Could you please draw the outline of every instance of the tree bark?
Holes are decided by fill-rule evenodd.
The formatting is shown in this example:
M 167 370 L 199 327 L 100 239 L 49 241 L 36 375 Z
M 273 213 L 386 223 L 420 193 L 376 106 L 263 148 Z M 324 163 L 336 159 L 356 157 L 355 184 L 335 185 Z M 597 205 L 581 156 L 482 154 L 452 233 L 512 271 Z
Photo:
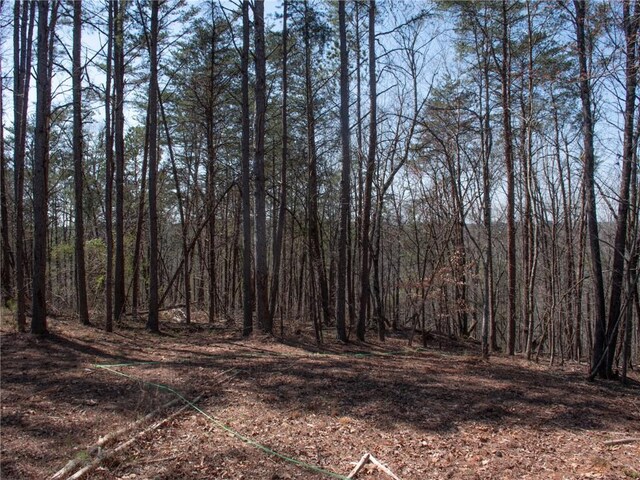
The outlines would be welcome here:
M 49 24 L 48 20 L 49 4 L 48 0 L 38 1 L 37 58 L 37 71 L 36 78 L 37 88 L 33 172 L 33 207 L 34 229 L 33 254 L 32 309 L 31 332 L 35 334 L 47 334 L 46 280 L 47 258 L 47 210 L 48 188 L 49 136 L 51 81 L 49 74 Z
M 576 13 L 575 20 L 579 69 L 579 85 L 582 108 L 583 160 L 583 183 L 585 191 L 585 211 L 591 260 L 592 271 L 591 275 L 594 294 L 595 336 L 593 345 L 592 366 L 592 374 L 597 372 L 601 378 L 606 378 L 606 364 L 602 361 L 606 346 L 606 320 L 604 287 L 596 206 L 595 186 L 594 123 L 591 102 L 592 93 L 591 89 L 590 74 L 587 64 L 588 54 L 585 21 L 587 7 L 586 0 L 574 0 L 574 4 Z
M 114 77 L 115 95 L 114 99 L 115 121 L 114 131 L 115 139 L 115 180 L 116 196 L 115 219 L 115 262 L 114 285 L 114 320 L 118 320 L 124 315 L 125 307 L 124 249 L 124 168 L 125 162 L 124 153 L 124 18 L 126 7 L 126 0 L 113 0 L 115 13 L 114 34 Z
M 73 4 L 73 70 L 72 74 L 73 102 L 73 145 L 74 167 L 75 215 L 75 247 L 76 281 L 77 313 L 82 324 L 86 325 L 90 324 L 88 311 L 84 243 L 84 219 L 83 196 L 84 185 L 83 156 L 83 132 L 82 109 L 82 70 L 81 59 L 82 15 L 82 0 L 76 0 Z
M 24 332 L 26 328 L 26 278 L 25 266 L 26 262 L 24 224 L 24 169 L 26 138 L 28 103 L 31 75 L 26 73 L 31 72 L 33 34 L 34 30 L 36 2 L 14 2 L 14 100 L 14 191 L 15 213 L 15 262 L 16 284 L 16 320 L 18 331 Z
M 158 299 L 159 281 L 158 222 L 157 199 L 158 149 L 158 137 L 157 132 L 158 126 L 157 103 L 158 84 L 157 80 L 158 62 L 157 50 L 158 44 L 158 20 L 159 0 L 151 0 L 151 20 L 149 53 L 150 59 L 149 106 L 149 201 L 149 310 L 146 328 L 152 332 L 159 332 L 159 303 Z
M 286 218 L 287 200 L 287 169 L 289 160 L 288 157 L 288 104 L 288 51 L 289 47 L 288 34 L 288 0 L 283 0 L 282 53 L 282 101 L 281 108 L 282 140 L 279 201 L 278 217 L 275 237 L 273 243 L 273 274 L 269 301 L 271 322 L 273 323 L 278 299 L 278 295 L 280 283 L 280 268 L 283 246 L 283 242 Z
M 105 330 L 110 333 L 113 329 L 113 229 L 112 225 L 113 205 L 113 135 L 111 118 L 112 114 L 112 105 L 111 92 L 114 33 L 114 3 L 108 3 L 108 40 L 106 64 L 105 112 L 105 148 L 106 174 L 105 197 L 105 216 L 106 250 L 105 295 Z
M 241 152 L 242 174 L 241 184 L 242 200 L 243 246 L 243 336 L 249 336 L 253 330 L 253 304 L 252 271 L 252 253 L 253 249 L 250 190 L 250 153 L 249 86 L 249 73 L 248 69 L 250 41 L 249 0 L 243 0 L 242 5 L 243 29 L 243 42 L 241 60 L 242 90 L 241 109 L 242 137 Z
M 0 293 L 2 305 L 7 306 L 12 296 L 12 270 L 14 267 L 9 237 L 8 202 L 6 172 L 6 162 L 4 148 L 4 122 L 0 126 L 0 212 L 1 222 L 0 229 L 2 245 L 2 256 L 0 266 Z M 4 118 L 3 86 L 0 81 L 0 118 Z M 0 60 L 0 77 L 2 74 L 2 65 Z
M 349 215 L 351 187 L 350 182 L 351 169 L 350 146 L 349 101 L 349 70 L 345 2 L 338 3 L 339 24 L 340 66 L 340 114 L 342 157 L 342 167 L 340 197 L 340 217 L 338 247 L 337 297 L 336 316 L 336 325 L 338 339 L 343 342 L 348 341 L 345 324 L 346 291 L 347 283 L 346 272 Z
M 314 94 L 312 82 L 310 24 L 308 2 L 305 0 L 304 4 L 305 18 L 303 33 L 305 49 L 305 87 L 306 97 L 305 106 L 307 126 L 308 183 L 307 190 L 308 232 L 308 244 L 311 269 L 310 278 L 314 287 L 310 289 L 311 301 L 314 307 L 317 303 L 317 293 L 319 289 L 321 306 L 325 326 L 330 320 L 329 295 L 321 246 L 319 226 L 318 202 L 317 165 L 317 155 L 315 127 L 316 123 Z
M 370 234 L 372 198 L 372 189 L 376 158 L 377 133 L 376 84 L 375 33 L 375 0 L 370 0 L 369 5 L 369 82 L 370 104 L 369 147 L 365 172 L 361 240 L 361 255 L 359 313 L 356 331 L 357 337 L 361 342 L 365 340 L 366 318 L 371 294 L 370 283 Z M 384 339 L 384 322 L 380 318 L 382 330 L 379 330 L 379 335 Z
M 510 55 L 508 28 L 508 0 L 502 0 L 502 63 L 500 73 L 501 77 L 504 153 L 507 181 L 507 239 L 508 243 L 507 250 L 508 276 L 507 351 L 508 355 L 514 355 L 516 338 L 516 318 L 517 314 L 516 301 L 516 238 L 515 215 L 515 185 L 511 113 L 511 78 Z
M 255 196 L 256 254 L 256 299 L 258 320 L 264 333 L 272 333 L 272 323 L 269 311 L 268 296 L 267 234 L 266 229 L 266 199 L 264 166 L 266 111 L 266 60 L 264 22 L 264 0 L 256 0 L 254 8 L 255 68 L 255 103 L 256 107 L 254 135 L 255 147 L 254 162 Z
M 605 364 L 607 378 L 613 378 L 613 366 L 616 347 L 616 342 L 621 321 L 621 303 L 625 264 L 625 253 L 627 249 L 627 232 L 630 204 L 630 187 L 632 167 L 634 159 L 634 122 L 637 78 L 636 45 L 638 31 L 639 1 L 623 0 L 623 23 L 625 34 L 625 52 L 626 56 L 625 77 L 625 91 L 624 134 L 623 144 L 622 167 L 616 229 L 613 252 L 613 260 L 611 274 L 611 290 L 609 304 L 607 331 L 606 335 L 608 348 Z M 631 13 L 631 6 L 632 2 L 634 7 Z

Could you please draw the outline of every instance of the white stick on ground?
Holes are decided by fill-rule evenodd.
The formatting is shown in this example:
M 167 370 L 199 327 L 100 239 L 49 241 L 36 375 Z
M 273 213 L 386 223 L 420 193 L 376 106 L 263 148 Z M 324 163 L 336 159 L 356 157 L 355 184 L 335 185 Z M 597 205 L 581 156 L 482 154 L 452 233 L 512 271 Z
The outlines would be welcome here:
M 376 467 L 395 480 L 400 480 L 387 466 L 382 463 L 369 453 L 365 453 L 360 460 L 346 478 L 353 479 L 367 462 L 373 463 Z
M 613 446 L 618 445 L 629 444 L 633 443 L 640 442 L 640 437 L 638 438 L 633 437 L 631 438 L 626 438 L 615 440 L 605 441 L 604 444 L 606 446 Z
M 131 438 L 118 446 L 112 450 L 105 451 L 90 463 L 78 471 L 73 475 L 67 478 L 67 480 L 77 480 L 94 470 L 105 460 L 114 456 L 129 446 L 141 437 L 158 428 L 174 418 L 201 398 L 199 395 L 198 397 L 186 404 L 169 416 L 139 432 Z

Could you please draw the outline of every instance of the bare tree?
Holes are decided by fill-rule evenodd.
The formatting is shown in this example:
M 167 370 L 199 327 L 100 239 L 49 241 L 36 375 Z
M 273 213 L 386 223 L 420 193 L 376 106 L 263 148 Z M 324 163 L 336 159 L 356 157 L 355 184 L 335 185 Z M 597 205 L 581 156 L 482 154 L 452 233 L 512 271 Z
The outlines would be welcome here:
M 579 85 L 582 108 L 583 162 L 583 175 L 585 211 L 591 257 L 591 275 L 593 288 L 594 302 L 595 331 L 592 361 L 592 374 L 597 372 L 600 377 L 606 378 L 606 365 L 603 361 L 606 347 L 606 320 L 604 287 L 595 191 L 594 125 L 592 103 L 591 77 L 588 65 L 588 53 L 586 29 L 586 19 L 587 7 L 586 0 L 574 0 L 577 49 L 579 69 Z
M 515 186 L 514 163 L 511 116 L 511 69 L 508 14 L 508 0 L 502 0 L 502 62 L 500 68 L 500 73 L 502 93 L 502 106 L 504 153 L 507 182 L 507 237 L 508 291 L 508 318 L 507 353 L 512 356 L 515 352 L 516 330 L 516 317 L 517 313 L 516 302 L 516 238 L 515 215 Z
M 636 102 L 637 73 L 636 48 L 640 10 L 640 3 L 636 0 L 623 0 L 623 25 L 625 33 L 625 100 L 622 166 L 616 230 L 613 253 L 613 262 L 611 274 L 611 288 L 606 339 L 608 348 L 605 364 L 606 376 L 610 379 L 613 375 L 613 365 L 616 348 L 616 342 L 623 312 L 621 308 L 622 291 L 628 238 L 627 231 L 629 216 L 631 181 L 635 147 L 634 142 L 634 121 Z M 633 3 L 633 11 L 630 9 Z

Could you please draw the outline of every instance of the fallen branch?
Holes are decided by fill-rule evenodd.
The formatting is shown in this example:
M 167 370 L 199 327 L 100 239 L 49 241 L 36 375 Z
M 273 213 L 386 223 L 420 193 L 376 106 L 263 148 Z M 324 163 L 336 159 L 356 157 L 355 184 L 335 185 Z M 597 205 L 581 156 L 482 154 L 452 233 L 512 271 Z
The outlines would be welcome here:
M 109 451 L 104 451 L 89 464 L 84 467 L 71 476 L 66 479 L 69 480 L 77 480 L 94 470 L 103 462 L 119 453 L 135 442 L 136 440 L 157 429 L 174 418 L 186 409 L 191 407 L 192 405 L 200 400 L 202 396 L 200 395 L 167 417 L 139 432 L 131 438 L 114 449 Z
M 369 460 L 373 463 L 381 470 L 395 480 L 400 480 L 389 468 L 376 459 L 373 455 L 369 455 Z
M 633 443 L 640 442 L 640 437 L 633 437 L 629 438 L 625 438 L 616 440 L 605 441 L 604 444 L 606 446 L 613 446 L 618 445 L 629 444 Z
M 125 434 L 156 416 L 160 412 L 180 402 L 180 399 L 176 398 L 157 408 L 148 414 L 136 421 L 130 423 L 124 427 L 99 438 L 98 441 L 87 449 L 88 456 L 92 456 L 99 452 L 102 447 L 119 437 Z M 61 469 L 48 478 L 51 480 L 55 480 L 61 478 L 71 472 L 86 460 L 80 458 L 76 458 L 71 460 Z
M 100 452 L 101 448 L 110 443 L 117 438 L 127 433 L 150 420 L 161 412 L 182 401 L 179 397 L 174 399 L 157 408 L 145 416 L 138 420 L 130 423 L 124 427 L 116 431 L 99 438 L 95 444 L 87 448 L 88 457 L 92 457 Z M 85 462 L 87 458 L 76 458 L 71 460 L 61 469 L 48 478 L 48 480 L 56 480 L 70 473 L 81 464 Z M 233 375 L 228 376 L 214 383 L 213 385 L 219 385 L 234 377 L 238 372 Z M 235 369 L 230 368 L 215 375 L 213 378 L 217 378 Z
M 353 479 L 367 462 L 373 463 L 376 467 L 395 480 L 400 480 L 387 466 L 382 463 L 369 453 L 366 452 L 347 477 L 349 479 Z
M 356 465 L 352 471 L 348 474 L 347 478 L 352 479 L 362 468 L 367 462 L 369 459 L 370 455 L 369 453 L 365 453 L 360 460 Z

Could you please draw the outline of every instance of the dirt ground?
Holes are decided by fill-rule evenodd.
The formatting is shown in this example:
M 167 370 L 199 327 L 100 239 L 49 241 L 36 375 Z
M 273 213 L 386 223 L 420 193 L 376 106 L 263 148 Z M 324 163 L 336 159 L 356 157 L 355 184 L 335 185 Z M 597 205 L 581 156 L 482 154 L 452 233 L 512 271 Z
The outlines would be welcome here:
M 115 438 L 98 453 L 106 458 L 86 478 L 101 479 L 305 479 L 344 478 L 367 451 L 402 479 L 611 479 L 640 478 L 640 442 L 609 446 L 604 442 L 640 436 L 640 386 L 636 368 L 630 388 L 611 382 L 586 382 L 584 365 L 553 366 L 497 356 L 481 361 L 475 345 L 434 339 L 426 349 L 409 347 L 405 338 L 391 338 L 385 343 L 338 345 L 328 331 L 322 353 L 302 335 L 276 339 L 257 336 L 244 341 L 234 329 L 205 325 L 163 324 L 163 335 L 151 335 L 138 325 L 121 326 L 113 335 L 69 320 L 50 320 L 50 336 L 42 338 L 12 333 L 5 319 L 1 330 L 1 440 L 0 479 L 47 479 L 73 459 L 78 465 L 64 479 L 97 457 L 91 447 L 103 436 L 130 424 L 175 398 L 200 399 L 179 412 L 182 401 Z M 358 479 L 392 479 L 369 463 L 354 478 Z M 170 420 L 144 434 L 137 435 L 170 415 Z M 108 453 L 131 439 L 130 443 L 109 458 Z M 121 365 L 103 368 L 95 365 Z

